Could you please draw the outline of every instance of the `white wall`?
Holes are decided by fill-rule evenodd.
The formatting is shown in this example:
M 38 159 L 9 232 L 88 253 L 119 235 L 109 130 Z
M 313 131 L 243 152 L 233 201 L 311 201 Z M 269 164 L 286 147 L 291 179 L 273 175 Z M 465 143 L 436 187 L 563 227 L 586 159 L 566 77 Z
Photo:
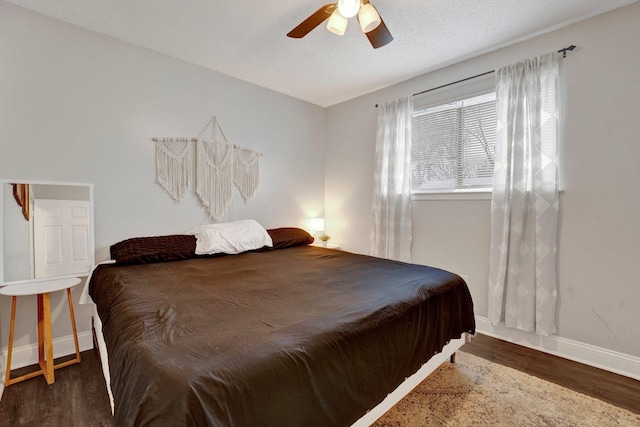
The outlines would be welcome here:
M 254 218 L 266 227 L 300 226 L 311 211 L 322 213 L 324 197 L 323 165 L 325 117 L 322 108 L 221 74 L 36 14 L 0 1 L 0 178 L 94 183 L 96 261 L 108 259 L 110 245 L 129 237 L 179 233 L 210 221 L 196 199 L 193 190 L 177 205 L 155 182 L 154 136 L 196 136 L 215 113 L 231 142 L 263 152 L 260 162 L 261 181 L 257 196 L 246 205 L 236 193 L 231 211 L 225 219 Z M 15 346 L 36 343 L 35 299 L 19 298 Z M 67 309 L 61 294 L 52 296 L 54 338 L 71 334 Z M 10 311 L 10 298 L 0 298 L 0 349 L 6 352 Z M 76 305 L 79 333 L 90 329 L 89 309 Z M 76 302 L 80 290 L 79 286 L 74 292 Z
M 563 65 L 563 114 L 562 147 L 564 162 L 564 189 L 559 248 L 559 302 L 558 317 L 559 337 L 638 357 L 640 353 L 640 292 L 637 266 L 640 256 L 640 190 L 640 147 L 637 128 L 640 93 L 640 2 L 431 73 L 327 109 L 327 146 L 325 182 L 327 231 L 344 249 L 368 253 L 371 222 L 372 183 L 377 110 L 375 104 L 488 71 L 513 62 L 575 44 L 580 48 L 569 54 Z M 414 241 L 413 262 L 440 267 L 468 276 L 477 316 L 487 316 L 487 285 L 490 226 L 490 200 L 431 200 L 413 202 Z M 418 99 L 441 96 L 441 90 Z

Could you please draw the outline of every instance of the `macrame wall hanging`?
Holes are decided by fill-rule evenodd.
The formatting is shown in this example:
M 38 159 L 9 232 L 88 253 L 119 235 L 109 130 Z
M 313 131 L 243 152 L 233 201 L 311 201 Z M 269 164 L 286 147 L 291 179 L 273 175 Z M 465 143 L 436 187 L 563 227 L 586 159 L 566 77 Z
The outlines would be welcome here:
M 258 161 L 261 154 L 252 150 L 236 146 L 234 149 L 234 183 L 245 202 L 246 202 L 253 198 L 259 186 L 259 163 Z
M 157 141 L 156 148 L 156 182 L 172 197 L 175 202 L 180 202 L 189 187 L 190 179 L 190 169 L 193 162 L 193 151 L 189 139 L 185 138 L 179 139 L 172 139 Z
M 198 136 L 196 143 L 197 151 L 196 180 L 196 192 L 201 202 L 208 212 L 210 217 L 216 221 L 220 221 L 231 203 L 234 172 L 233 168 L 234 164 L 233 160 L 234 146 L 228 143 L 215 116 L 212 119 Z M 204 134 L 210 126 L 211 130 L 211 139 L 203 139 Z M 217 135 L 219 129 L 222 139 Z
M 152 138 L 156 143 L 156 182 L 178 203 L 189 186 L 189 180 L 193 163 L 192 142 L 196 143 L 196 194 L 212 220 L 220 222 L 232 201 L 232 191 L 234 184 L 246 203 L 256 194 L 259 184 L 259 158 L 263 154 L 256 151 L 229 143 L 218 122 L 215 115 L 196 138 Z M 209 128 L 212 136 L 206 139 L 205 134 Z

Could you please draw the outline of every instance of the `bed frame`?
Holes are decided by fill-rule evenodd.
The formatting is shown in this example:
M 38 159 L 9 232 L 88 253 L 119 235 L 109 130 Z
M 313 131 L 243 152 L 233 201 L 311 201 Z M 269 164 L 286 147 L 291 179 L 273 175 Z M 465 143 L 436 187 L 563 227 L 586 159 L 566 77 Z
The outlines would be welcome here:
M 364 427 L 372 424 L 401 400 L 423 381 L 443 363 L 448 360 L 452 363 L 455 361 L 455 353 L 465 342 L 466 333 L 460 338 L 452 340 L 443 348 L 442 352 L 436 354 L 423 365 L 416 373 L 409 377 L 402 383 L 381 402 L 353 424 L 351 427 Z

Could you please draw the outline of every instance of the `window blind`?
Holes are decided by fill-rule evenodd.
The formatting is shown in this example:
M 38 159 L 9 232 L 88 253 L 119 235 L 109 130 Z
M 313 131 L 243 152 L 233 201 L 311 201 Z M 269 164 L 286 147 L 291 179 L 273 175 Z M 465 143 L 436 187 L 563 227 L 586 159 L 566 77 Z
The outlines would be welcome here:
M 412 150 L 411 154 L 412 192 L 448 191 L 467 189 L 491 188 L 493 175 L 496 131 L 496 111 L 495 92 L 415 111 L 412 120 Z

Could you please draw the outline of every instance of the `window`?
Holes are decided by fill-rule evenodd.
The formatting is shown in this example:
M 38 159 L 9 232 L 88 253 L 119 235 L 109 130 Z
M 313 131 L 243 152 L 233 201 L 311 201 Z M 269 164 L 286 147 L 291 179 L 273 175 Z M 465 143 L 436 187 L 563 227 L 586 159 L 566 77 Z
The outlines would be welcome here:
M 491 189 L 494 165 L 496 129 L 496 101 L 495 92 L 414 111 L 412 122 L 412 147 L 411 154 L 412 192 L 452 192 L 463 190 Z

